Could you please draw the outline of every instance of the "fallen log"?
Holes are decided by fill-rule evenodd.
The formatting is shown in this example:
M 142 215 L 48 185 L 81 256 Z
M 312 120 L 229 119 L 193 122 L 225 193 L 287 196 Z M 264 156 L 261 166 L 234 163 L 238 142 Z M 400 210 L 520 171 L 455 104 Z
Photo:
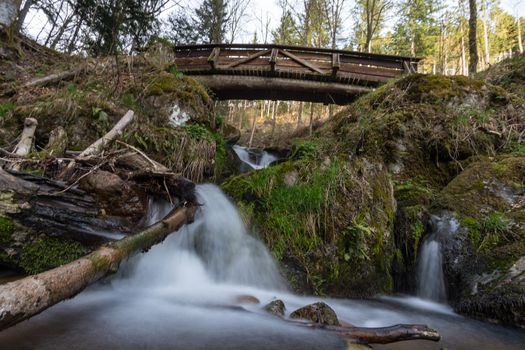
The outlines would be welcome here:
M 425 325 L 409 324 L 400 324 L 392 326 L 376 328 L 358 327 L 330 326 L 317 323 L 296 323 L 302 326 L 321 329 L 331 332 L 351 342 L 363 344 L 385 344 L 402 341 L 413 340 L 421 340 L 440 341 L 440 334 L 435 330 Z
M 45 272 L 2 285 L 0 285 L 0 331 L 31 317 L 64 300 L 74 296 L 93 283 L 110 273 L 116 271 L 120 262 L 135 252 L 145 250 L 162 241 L 172 232 L 176 231 L 184 224 L 192 221 L 196 210 L 196 205 L 190 204 L 187 206 L 176 208 L 163 219 L 155 224 L 136 234 L 115 242 L 104 245 L 86 256 L 67 264 Z

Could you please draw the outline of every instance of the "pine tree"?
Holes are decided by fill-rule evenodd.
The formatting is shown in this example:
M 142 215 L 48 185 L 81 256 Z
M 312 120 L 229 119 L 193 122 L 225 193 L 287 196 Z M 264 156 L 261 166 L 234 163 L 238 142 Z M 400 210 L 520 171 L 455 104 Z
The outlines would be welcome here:
M 297 31 L 297 26 L 293 17 L 290 10 L 285 10 L 284 14 L 281 17 L 279 26 L 272 32 L 273 42 L 277 44 L 294 45 L 300 44 L 300 39 L 299 35 Z

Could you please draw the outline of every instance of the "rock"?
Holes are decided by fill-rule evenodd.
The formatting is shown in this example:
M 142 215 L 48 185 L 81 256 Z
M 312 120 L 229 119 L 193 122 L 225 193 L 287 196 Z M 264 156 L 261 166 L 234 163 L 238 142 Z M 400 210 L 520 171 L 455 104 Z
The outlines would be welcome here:
M 327 325 L 340 326 L 340 323 L 334 310 L 324 302 L 318 302 L 313 304 L 308 305 L 296 310 L 290 314 L 290 318 L 297 319 L 303 319 L 322 324 Z
M 263 307 L 264 310 L 269 313 L 276 316 L 284 316 L 285 308 L 286 310 L 285 305 L 283 301 L 279 299 L 272 301 Z
M 254 296 L 250 295 L 240 295 L 235 298 L 235 303 L 240 304 L 260 304 L 260 303 L 259 299 Z

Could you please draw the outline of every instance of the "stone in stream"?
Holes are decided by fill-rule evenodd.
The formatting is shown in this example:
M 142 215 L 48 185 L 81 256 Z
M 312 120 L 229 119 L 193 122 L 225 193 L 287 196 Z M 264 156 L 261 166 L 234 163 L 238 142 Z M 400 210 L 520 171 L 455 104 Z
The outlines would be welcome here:
M 281 317 L 284 316 L 285 310 L 286 309 L 285 305 L 283 301 L 279 299 L 277 299 L 270 302 L 263 307 L 264 310 L 269 313 L 273 315 Z
M 340 326 L 340 323 L 334 310 L 324 302 L 319 302 L 308 305 L 296 310 L 290 314 L 290 318 L 297 319 L 303 319 L 312 321 L 316 323 L 327 325 Z
M 240 295 L 235 298 L 235 303 L 238 304 L 258 304 L 260 303 L 259 299 L 254 296 L 250 295 Z

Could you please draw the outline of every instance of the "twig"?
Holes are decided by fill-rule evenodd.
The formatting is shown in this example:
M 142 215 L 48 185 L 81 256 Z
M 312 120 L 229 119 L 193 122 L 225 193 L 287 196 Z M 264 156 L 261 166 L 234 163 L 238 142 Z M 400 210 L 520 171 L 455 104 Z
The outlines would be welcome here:
M 86 173 L 81 176 L 75 181 L 73 183 L 62 190 L 57 192 L 52 193 L 49 195 L 58 195 L 66 192 L 72 188 L 79 183 L 82 179 L 91 174 L 95 171 L 99 169 L 100 167 L 108 162 L 109 161 L 105 160 L 104 161 L 98 164 L 93 167 Z

